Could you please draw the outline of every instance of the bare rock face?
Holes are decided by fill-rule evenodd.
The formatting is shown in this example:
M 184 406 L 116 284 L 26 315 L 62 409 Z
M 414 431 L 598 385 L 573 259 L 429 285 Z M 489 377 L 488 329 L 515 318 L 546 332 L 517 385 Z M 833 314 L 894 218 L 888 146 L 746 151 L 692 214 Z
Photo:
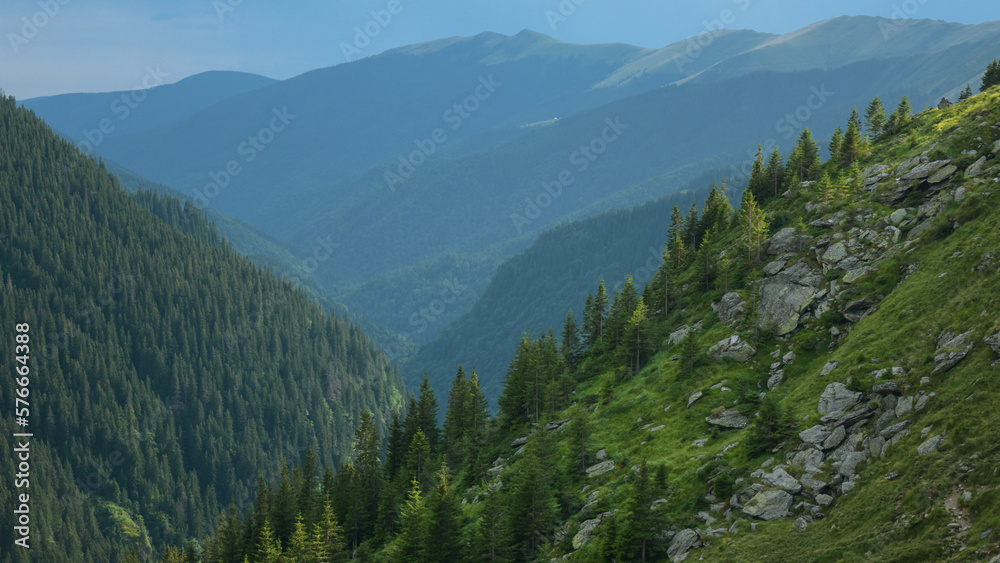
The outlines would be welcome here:
M 756 349 L 737 335 L 734 335 L 729 338 L 722 340 L 710 348 L 708 352 L 709 357 L 714 360 L 720 360 L 726 358 L 730 358 L 739 363 L 744 363 L 750 360 L 756 353 Z
M 970 341 L 971 331 L 961 334 L 957 334 L 953 331 L 946 331 L 939 336 L 937 343 L 938 350 L 935 353 L 935 366 L 931 375 L 937 375 L 946 372 L 952 368 L 965 358 L 972 349 L 973 345 Z
M 724 295 L 718 303 L 713 303 L 712 308 L 718 314 L 720 321 L 729 326 L 733 326 L 744 318 L 746 313 L 746 303 L 738 293 L 731 292 Z
M 863 393 L 850 391 L 843 383 L 835 382 L 827 386 L 820 398 L 818 409 L 819 413 L 825 415 L 840 416 L 849 411 L 860 402 Z
M 694 530 L 689 528 L 678 532 L 672 539 L 667 552 L 667 556 L 671 562 L 676 563 L 686 560 L 691 550 L 697 547 L 701 544 L 699 534 Z
M 776 256 L 789 253 L 797 253 L 809 248 L 812 241 L 812 237 L 805 235 L 800 235 L 795 228 L 789 227 L 781 230 L 773 236 L 770 240 L 766 250 L 768 254 Z
M 772 520 L 783 517 L 786 515 L 793 502 L 793 496 L 785 490 L 775 489 L 768 489 L 758 493 L 742 508 L 743 512 L 749 516 L 762 520 Z
M 761 288 L 761 299 L 758 311 L 758 329 L 771 332 L 777 336 L 788 334 L 797 328 L 802 315 L 815 299 L 817 294 L 817 287 L 823 280 L 801 261 L 763 282 Z
M 718 415 L 714 414 L 705 419 L 710 424 L 724 428 L 741 429 L 749 425 L 749 419 L 741 414 L 737 408 L 724 411 Z

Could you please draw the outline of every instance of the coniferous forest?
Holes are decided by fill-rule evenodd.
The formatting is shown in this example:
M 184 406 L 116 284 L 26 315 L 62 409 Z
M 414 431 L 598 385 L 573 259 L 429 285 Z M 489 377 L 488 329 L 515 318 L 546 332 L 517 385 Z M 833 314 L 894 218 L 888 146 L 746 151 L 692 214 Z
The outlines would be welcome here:
M 351 456 L 353 433 L 367 410 L 372 427 L 383 433 L 404 399 L 400 375 L 358 327 L 325 313 L 303 293 L 235 253 L 197 209 L 178 200 L 143 191 L 130 197 L 102 165 L 59 138 L 40 120 L 6 96 L 0 104 L 0 221 L 2 225 L 0 319 L 6 328 L 26 322 L 30 327 L 30 425 L 33 480 L 31 490 L 32 555 L 48 561 L 114 561 L 130 550 L 145 558 L 210 533 L 230 503 L 247 508 L 253 501 L 259 477 L 279 479 L 286 462 L 297 466 L 308 455 L 322 466 L 335 467 Z M 0 516 L 0 556 L 24 560 L 25 550 L 12 550 L 13 513 L 6 510 Z M 0 484 L 0 503 L 7 507 L 14 499 L 11 479 Z M 14 405 L 14 387 L 0 385 L 0 404 Z M 13 457 L 1 457 L 2 473 L 16 474 Z M 4 365 L 13 365 L 13 344 L 0 350 Z M 3 451 L 12 451 L 14 438 L 7 431 L 0 436 Z

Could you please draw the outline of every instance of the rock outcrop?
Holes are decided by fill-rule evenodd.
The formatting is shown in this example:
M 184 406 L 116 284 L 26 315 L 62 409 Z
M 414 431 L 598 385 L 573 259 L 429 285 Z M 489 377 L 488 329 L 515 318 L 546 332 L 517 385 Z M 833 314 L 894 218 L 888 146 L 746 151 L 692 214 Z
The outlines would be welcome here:
M 708 355 L 712 360 L 731 359 L 739 363 L 744 363 L 750 360 L 756 353 L 756 349 L 750 344 L 739 337 L 739 335 L 734 335 L 719 342 L 711 347 L 708 351 Z
M 793 502 L 793 497 L 788 491 L 777 489 L 768 489 L 758 493 L 742 508 L 743 512 L 749 516 L 762 520 L 772 520 L 786 516 Z

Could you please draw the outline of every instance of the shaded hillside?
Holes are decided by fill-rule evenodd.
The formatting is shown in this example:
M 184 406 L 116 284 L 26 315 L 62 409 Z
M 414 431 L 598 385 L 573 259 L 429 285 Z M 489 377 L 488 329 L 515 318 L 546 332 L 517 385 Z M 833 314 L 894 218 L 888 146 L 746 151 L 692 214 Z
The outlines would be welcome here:
M 401 406 L 404 393 L 399 375 L 359 328 L 325 313 L 303 293 L 236 254 L 198 210 L 175 199 L 144 192 L 131 197 L 102 165 L 81 154 L 9 97 L 0 103 L 0 222 L 4 244 L 0 246 L 0 318 L 11 343 L 20 324 L 29 348 L 18 350 L 29 376 L 31 451 L 31 561 L 115 561 L 130 547 L 147 556 L 163 546 L 211 531 L 219 512 L 232 500 L 243 506 L 251 499 L 259 475 L 279 475 L 283 460 L 297 461 L 310 449 L 318 461 L 334 467 L 349 454 L 355 425 L 365 409 L 376 413 L 375 423 L 382 429 Z M 23 562 L 27 552 L 13 549 L 13 513 L 2 514 L 1 552 Z M 13 480 L 0 481 L 0 503 L 13 506 Z M 0 386 L 0 400 L 14 406 L 14 385 Z M 4 365 L 16 366 L 13 343 L 0 351 Z M 15 474 L 13 456 L 2 456 L 0 463 L 8 474 Z M 0 440 L 8 452 L 14 447 L 8 432 Z

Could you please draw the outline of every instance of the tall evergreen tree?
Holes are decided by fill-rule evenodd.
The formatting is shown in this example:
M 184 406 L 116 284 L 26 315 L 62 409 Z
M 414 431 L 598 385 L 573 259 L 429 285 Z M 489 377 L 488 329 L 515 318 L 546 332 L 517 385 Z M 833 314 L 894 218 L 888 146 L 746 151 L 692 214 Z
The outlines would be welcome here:
M 458 370 L 450 391 L 444 429 L 446 450 L 448 461 L 451 465 L 459 468 L 462 464 L 462 447 L 465 435 L 469 422 L 469 380 L 461 365 Z
M 907 95 L 903 95 L 897 107 L 889 119 L 887 127 L 889 134 L 895 134 L 901 131 L 911 120 L 912 107 Z
M 547 457 L 541 450 L 546 439 L 537 432 L 527 443 L 525 456 L 518 464 L 516 473 L 512 476 L 505 511 L 507 515 L 506 527 L 515 548 L 525 560 L 530 560 L 552 529 L 557 506 L 552 489 L 551 471 L 546 462 Z
M 779 147 L 775 145 L 765 170 L 765 175 L 773 191 L 769 195 L 775 197 L 779 196 L 779 191 L 784 179 L 784 161 Z
M 426 511 L 425 534 L 421 548 L 421 554 L 424 561 L 436 563 L 457 563 L 462 560 L 461 521 L 460 523 L 461 507 L 452 488 L 447 464 L 443 466 L 436 476 L 436 485 L 426 502 Z
M 748 189 L 759 199 L 763 199 L 764 194 L 767 190 L 768 184 L 765 174 L 765 167 L 763 151 L 763 145 L 758 145 L 757 152 L 752 165 L 750 177 L 748 181 Z
M 803 181 L 811 181 L 817 179 L 821 163 L 818 146 L 813 139 L 811 131 L 807 128 L 805 128 L 798 139 L 797 143 L 789 160 L 789 168 Z
M 625 504 L 625 515 L 623 529 L 619 530 L 619 543 L 624 543 L 629 547 L 632 554 L 638 553 L 638 560 L 644 562 L 651 556 L 666 525 L 666 521 L 661 510 L 652 508 L 653 502 L 657 500 L 659 493 L 650 475 L 650 471 L 646 460 L 641 460 Z
M 833 162 L 839 162 L 841 159 L 841 153 L 844 143 L 844 135 L 842 127 L 838 127 L 835 131 L 832 137 L 829 145 L 830 161 Z
M 848 123 L 847 133 L 845 133 L 840 153 L 840 160 L 845 164 L 850 166 L 860 157 L 862 140 L 860 118 L 858 114 L 857 108 L 854 108 Z
M 882 138 L 888 121 L 885 108 L 881 99 L 876 96 L 868 105 L 866 112 L 867 135 L 871 140 L 876 141 Z
M 685 233 L 683 239 L 686 246 L 693 252 L 698 248 L 702 233 L 697 201 L 693 200 L 685 222 Z
M 670 255 L 674 258 L 676 267 L 679 268 L 683 266 L 684 258 L 686 244 L 684 240 L 684 235 L 686 228 L 684 217 L 678 205 L 675 204 L 672 211 L 667 243 Z
M 417 426 L 424 434 L 432 451 L 437 449 L 439 441 L 439 430 L 437 426 L 438 414 L 439 406 L 429 379 L 429 374 L 425 374 L 420 386 L 420 394 L 417 404 L 416 420 Z
M 571 309 L 570 309 L 565 320 L 562 335 L 562 343 L 561 350 L 564 360 L 568 365 L 572 365 L 575 361 L 580 345 L 579 333 L 576 320 Z
M 982 80 L 980 91 L 984 92 L 992 87 L 1000 84 L 1000 60 L 994 59 L 988 66 Z

